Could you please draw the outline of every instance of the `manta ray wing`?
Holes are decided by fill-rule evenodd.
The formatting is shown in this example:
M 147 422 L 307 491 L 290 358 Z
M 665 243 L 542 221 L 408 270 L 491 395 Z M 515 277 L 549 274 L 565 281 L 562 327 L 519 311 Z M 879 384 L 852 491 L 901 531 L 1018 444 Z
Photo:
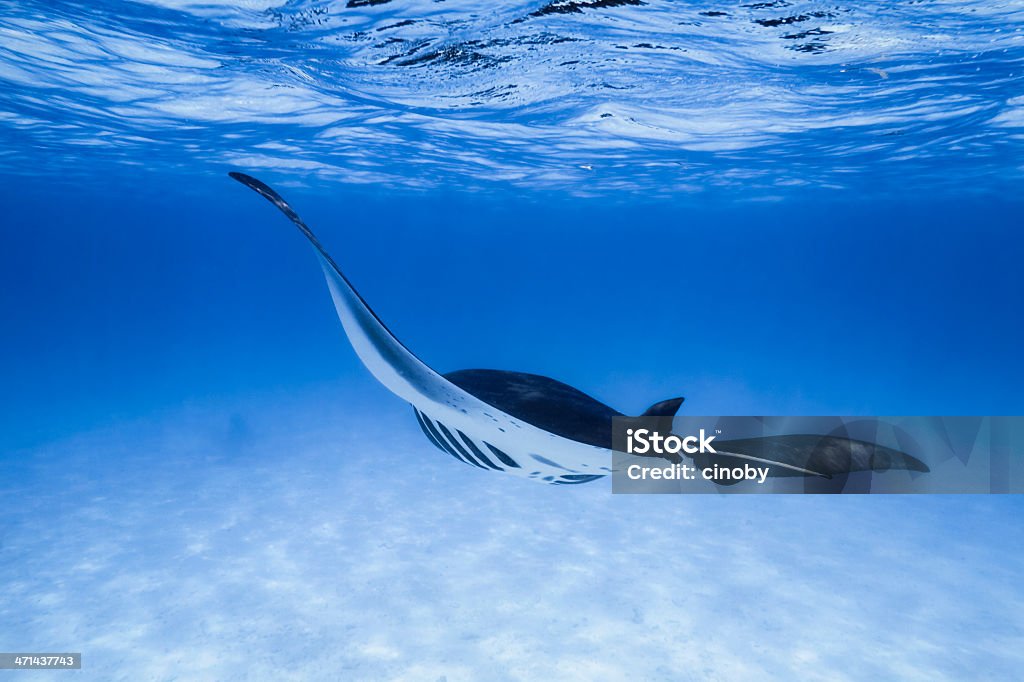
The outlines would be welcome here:
M 363 363 L 381 384 L 414 407 L 419 425 L 433 444 L 466 464 L 555 484 L 575 484 L 597 479 L 611 472 L 610 449 L 567 437 L 573 428 L 545 429 L 544 425 L 553 426 L 551 414 L 571 414 L 576 404 L 588 411 L 582 419 L 586 422 L 599 403 L 570 387 L 547 379 L 546 390 L 557 384 L 566 400 L 544 420 L 535 409 L 526 409 L 529 399 L 501 401 L 493 378 L 502 375 L 521 379 L 505 383 L 510 387 L 527 385 L 531 376 L 475 370 L 453 373 L 452 378 L 441 376 L 409 351 L 384 324 L 355 289 L 309 227 L 278 193 L 260 180 L 239 172 L 230 172 L 230 176 L 267 199 L 295 224 L 313 246 L 320 261 L 337 313 L 350 343 Z M 501 405 L 512 408 L 523 407 L 509 414 Z M 533 424 L 530 418 L 538 418 L 541 424 Z M 484 396 L 473 395 L 478 389 Z

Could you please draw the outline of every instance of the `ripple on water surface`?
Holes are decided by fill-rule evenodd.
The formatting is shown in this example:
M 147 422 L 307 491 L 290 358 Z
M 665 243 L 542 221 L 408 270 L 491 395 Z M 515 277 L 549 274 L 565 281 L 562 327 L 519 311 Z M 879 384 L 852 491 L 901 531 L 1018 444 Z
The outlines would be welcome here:
M 665 0 L 560 0 L 501 4 L 419 0 L 275 1 L 153 0 L 147 3 L 24 2 L 0 7 L 0 134 L 5 140 L 0 168 L 85 174 L 96 161 L 218 171 L 225 164 L 382 186 L 555 188 L 590 194 L 626 190 L 663 194 L 717 187 L 763 194 L 790 187 L 885 188 L 910 182 L 961 189 L 1019 182 L 1024 110 L 1024 10 L 1014 2 L 822 3 L 818 2 L 678 3 Z

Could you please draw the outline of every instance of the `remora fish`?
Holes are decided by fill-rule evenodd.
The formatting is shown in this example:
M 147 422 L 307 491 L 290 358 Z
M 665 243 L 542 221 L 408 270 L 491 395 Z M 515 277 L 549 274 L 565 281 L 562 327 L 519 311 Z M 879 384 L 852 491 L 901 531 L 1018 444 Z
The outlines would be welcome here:
M 595 480 L 612 473 L 612 418 L 625 415 L 570 386 L 544 376 L 499 370 L 461 370 L 441 375 L 422 362 L 394 336 L 360 296 L 307 225 L 277 192 L 259 180 L 238 171 L 228 175 L 272 202 L 299 228 L 315 249 L 345 333 L 364 366 L 391 392 L 411 404 L 423 433 L 437 447 L 465 464 L 554 484 L 579 484 Z M 770 465 L 772 476 L 824 476 L 871 468 L 884 459 L 885 468 L 902 468 L 927 471 L 926 465 L 905 454 L 868 443 L 827 437 L 831 456 L 821 457 L 822 437 L 800 435 L 715 442 L 723 466 L 739 459 Z M 682 397 L 656 402 L 641 417 L 673 417 L 684 401 Z M 712 466 L 713 462 L 705 456 L 694 460 L 701 469 Z M 870 455 L 876 450 L 885 452 L 882 459 Z

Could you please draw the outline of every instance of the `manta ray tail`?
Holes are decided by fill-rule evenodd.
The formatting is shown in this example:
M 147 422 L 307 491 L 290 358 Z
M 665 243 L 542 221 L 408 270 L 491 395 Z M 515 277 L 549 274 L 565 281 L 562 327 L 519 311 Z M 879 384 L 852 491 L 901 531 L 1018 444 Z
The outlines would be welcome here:
M 737 466 L 745 460 L 770 466 L 769 476 L 815 476 L 828 479 L 858 471 L 877 471 L 900 470 L 928 472 L 929 468 L 925 463 L 906 453 L 874 443 L 839 436 L 803 434 L 787 434 L 716 442 L 716 462 L 725 466 Z

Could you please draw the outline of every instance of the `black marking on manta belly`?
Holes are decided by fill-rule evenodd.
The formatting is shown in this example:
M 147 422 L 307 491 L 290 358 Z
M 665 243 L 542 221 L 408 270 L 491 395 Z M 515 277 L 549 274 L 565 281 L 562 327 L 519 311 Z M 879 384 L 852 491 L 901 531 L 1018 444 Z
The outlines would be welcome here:
M 565 484 L 578 484 L 592 481 L 605 477 L 601 475 L 579 474 L 567 474 L 563 476 L 562 474 L 560 483 Z
M 431 442 L 438 448 L 451 455 L 457 459 L 461 460 L 443 441 L 439 434 L 433 426 L 429 418 L 417 410 L 415 410 L 422 428 Z
M 536 454 L 530 453 L 530 457 L 537 461 L 549 466 L 560 469 L 568 471 L 566 468 L 546 458 Z
M 425 417 L 420 412 L 420 411 L 414 408 L 414 410 L 418 422 L 422 431 L 434 446 L 449 454 L 447 449 L 439 442 L 434 434 L 433 434 L 425 421 Z
M 482 466 L 466 454 L 460 449 L 455 448 L 448 439 L 446 439 L 441 430 L 441 424 L 438 422 L 431 422 L 428 418 L 428 423 L 433 426 L 438 438 L 442 443 L 447 451 L 462 462 L 479 468 L 483 468 Z
M 484 469 L 488 468 L 476 461 L 476 460 L 458 441 L 452 434 L 450 430 L 442 423 L 439 421 L 435 423 L 451 445 L 457 450 L 464 460 L 480 468 Z
M 507 466 L 514 468 L 521 468 L 517 462 L 504 452 L 484 440 L 484 445 L 503 463 Z
M 488 468 L 498 471 L 506 471 L 502 467 L 494 463 L 469 436 L 457 429 L 450 429 L 440 422 L 435 422 L 417 408 L 413 407 L 420 428 L 433 445 L 452 456 L 461 462 L 473 465 L 479 468 Z M 520 468 L 520 465 L 504 452 L 485 441 L 481 441 L 502 463 L 511 468 Z M 452 430 L 459 435 L 461 442 L 453 435 Z M 472 455 L 462 446 L 462 442 L 468 447 Z
M 428 437 L 441 449 L 449 454 L 460 462 L 483 468 L 478 464 L 469 461 L 460 456 L 458 452 L 449 444 L 445 440 L 443 436 L 438 431 L 428 416 L 416 410 L 422 421 L 422 423 L 428 430 Z
M 487 457 L 465 433 L 456 429 L 456 432 L 470 449 L 475 457 L 491 468 L 498 471 L 504 471 L 504 469 L 491 462 Z

